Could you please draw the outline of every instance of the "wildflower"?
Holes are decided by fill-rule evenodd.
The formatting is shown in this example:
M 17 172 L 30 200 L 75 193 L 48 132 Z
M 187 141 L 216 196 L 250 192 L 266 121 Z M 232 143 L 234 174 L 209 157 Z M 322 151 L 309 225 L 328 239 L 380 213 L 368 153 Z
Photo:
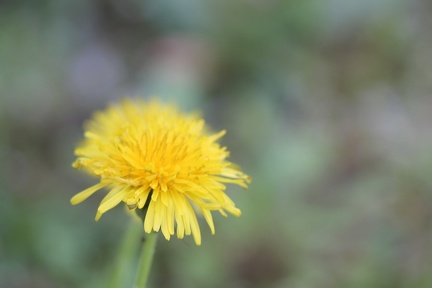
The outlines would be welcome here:
M 182 239 L 186 235 L 192 234 L 197 246 L 202 242 L 196 212 L 203 215 L 213 235 L 215 231 L 211 211 L 218 210 L 222 215 L 227 216 L 226 212 L 239 216 L 241 212 L 224 192 L 226 188 L 225 183 L 232 183 L 246 188 L 250 178 L 235 165 L 225 159 L 230 155 L 226 148 L 216 142 L 225 134 L 225 130 L 215 133 L 210 133 L 204 121 L 194 114 L 182 114 L 173 105 L 164 105 L 156 101 L 148 102 L 141 100 L 124 99 L 121 103 L 109 106 L 106 110 L 97 112 L 93 116 L 85 125 L 85 139 L 74 152 L 78 157 L 72 166 L 78 169 L 83 169 L 87 172 L 100 178 L 100 182 L 75 195 L 71 200 L 72 205 L 79 204 L 101 188 L 108 188 L 108 192 L 101 202 L 97 210 L 96 221 L 106 212 L 123 201 L 130 210 L 140 209 L 145 213 L 144 228 L 146 233 L 161 231 L 167 240 L 176 232 L 178 238 Z

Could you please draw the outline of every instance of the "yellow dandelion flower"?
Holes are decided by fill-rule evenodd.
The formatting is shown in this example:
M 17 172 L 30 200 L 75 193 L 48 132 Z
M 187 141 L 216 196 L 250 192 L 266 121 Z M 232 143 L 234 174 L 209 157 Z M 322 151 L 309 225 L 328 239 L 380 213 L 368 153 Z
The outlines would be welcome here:
M 85 124 L 84 140 L 75 151 L 78 158 L 73 164 L 74 168 L 81 169 L 100 178 L 99 183 L 75 195 L 71 200 L 72 205 L 80 203 L 97 191 L 105 187 L 109 190 L 97 209 L 96 221 L 106 212 L 123 201 L 130 210 L 143 209 L 145 214 L 144 229 L 146 233 L 161 231 L 167 240 L 176 232 L 178 238 L 182 239 L 186 235 L 192 234 L 197 246 L 201 243 L 200 230 L 195 212 L 203 215 L 213 234 L 215 230 L 211 211 L 217 210 L 226 217 L 225 211 L 237 216 L 242 213 L 224 192 L 226 188 L 225 183 L 233 183 L 246 188 L 250 178 L 235 165 L 227 160 L 229 153 L 225 147 L 220 146 L 217 142 L 226 132 L 210 133 L 203 120 L 194 114 L 182 114 L 174 106 L 162 104 L 156 101 L 148 102 L 141 100 L 124 99 L 121 103 L 109 106 L 106 110 L 94 113 L 93 118 Z

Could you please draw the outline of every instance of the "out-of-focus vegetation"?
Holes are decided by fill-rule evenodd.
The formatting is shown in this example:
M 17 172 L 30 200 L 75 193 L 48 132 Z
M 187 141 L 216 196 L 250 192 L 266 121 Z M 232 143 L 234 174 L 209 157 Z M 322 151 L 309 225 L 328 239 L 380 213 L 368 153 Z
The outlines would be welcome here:
M 215 216 L 217 234 L 212 237 L 203 224 L 203 246 L 195 247 L 192 239 L 166 241 L 160 237 L 151 278 L 152 287 L 286 287 L 291 288 L 372 287 L 432 287 L 432 33 L 432 4 L 426 0 L 328 0 L 227 0 L 209 1 L 187 0 L 9 1 L 0 2 L 0 287 L 106 287 L 112 273 L 116 252 L 129 219 L 119 206 L 96 223 L 93 219 L 101 194 L 75 207 L 69 206 L 70 197 L 96 181 L 71 168 L 74 147 L 82 135 L 82 123 L 95 110 L 124 95 L 158 96 L 178 102 L 185 110 L 200 110 L 213 128 L 229 130 L 222 142 L 233 152 L 231 158 L 254 178 L 248 191 L 229 186 L 228 191 L 244 214 L 240 218 Z

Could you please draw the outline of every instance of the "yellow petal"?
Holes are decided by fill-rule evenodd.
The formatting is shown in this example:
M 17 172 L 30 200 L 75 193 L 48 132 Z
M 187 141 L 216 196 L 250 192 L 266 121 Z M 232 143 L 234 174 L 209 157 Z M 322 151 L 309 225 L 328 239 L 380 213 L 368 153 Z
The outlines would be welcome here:
M 215 234 L 215 229 L 213 219 L 210 211 L 205 209 L 202 209 L 203 214 L 205 219 L 209 226 L 211 230 L 211 233 L 214 234 Z
M 150 233 L 152 230 L 154 221 L 155 207 L 155 203 L 154 201 L 150 201 L 149 205 L 145 218 L 144 225 L 144 229 L 146 233 Z
M 72 197 L 70 201 L 72 205 L 75 205 L 81 203 L 94 193 L 107 185 L 106 183 L 99 183 L 97 184 L 92 186 L 86 189 Z
M 128 187 L 124 188 L 125 187 L 115 187 L 107 194 L 101 202 L 98 208 L 96 218 L 97 222 L 102 215 L 102 214 L 106 212 L 114 207 L 120 203 L 127 194 L 129 191 Z
M 177 236 L 179 239 L 183 239 L 184 237 L 185 231 L 183 218 L 181 214 L 176 211 L 175 212 L 175 216 L 177 227 Z

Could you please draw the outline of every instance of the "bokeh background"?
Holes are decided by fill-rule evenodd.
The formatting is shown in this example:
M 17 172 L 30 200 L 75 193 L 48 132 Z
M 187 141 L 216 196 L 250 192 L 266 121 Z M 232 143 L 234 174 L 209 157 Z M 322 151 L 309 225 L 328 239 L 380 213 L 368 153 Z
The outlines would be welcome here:
M 94 217 L 102 193 L 73 208 L 69 203 L 70 197 L 96 181 L 71 167 L 74 147 L 82 137 L 82 123 L 92 112 L 125 95 L 144 97 L 155 95 L 177 103 L 186 111 L 200 110 L 214 130 L 227 128 L 228 132 L 222 141 L 232 153 L 230 158 L 254 178 L 249 190 L 229 186 L 228 193 L 243 211 L 241 218 L 215 216 L 216 233 L 213 237 L 202 222 L 203 244 L 197 248 L 191 238 L 167 241 L 160 237 L 150 281 L 151 287 L 236 287 L 319 288 L 344 287 L 432 287 L 432 17 L 432 3 L 427 0 L 309 0 L 226 0 L 210 1 L 188 0 L 75 0 L 0 1 L 0 287 L 109 287 L 118 248 L 130 220 L 119 206 L 96 223 Z M 135 262 L 125 266 L 130 276 L 124 287 L 131 287 Z

